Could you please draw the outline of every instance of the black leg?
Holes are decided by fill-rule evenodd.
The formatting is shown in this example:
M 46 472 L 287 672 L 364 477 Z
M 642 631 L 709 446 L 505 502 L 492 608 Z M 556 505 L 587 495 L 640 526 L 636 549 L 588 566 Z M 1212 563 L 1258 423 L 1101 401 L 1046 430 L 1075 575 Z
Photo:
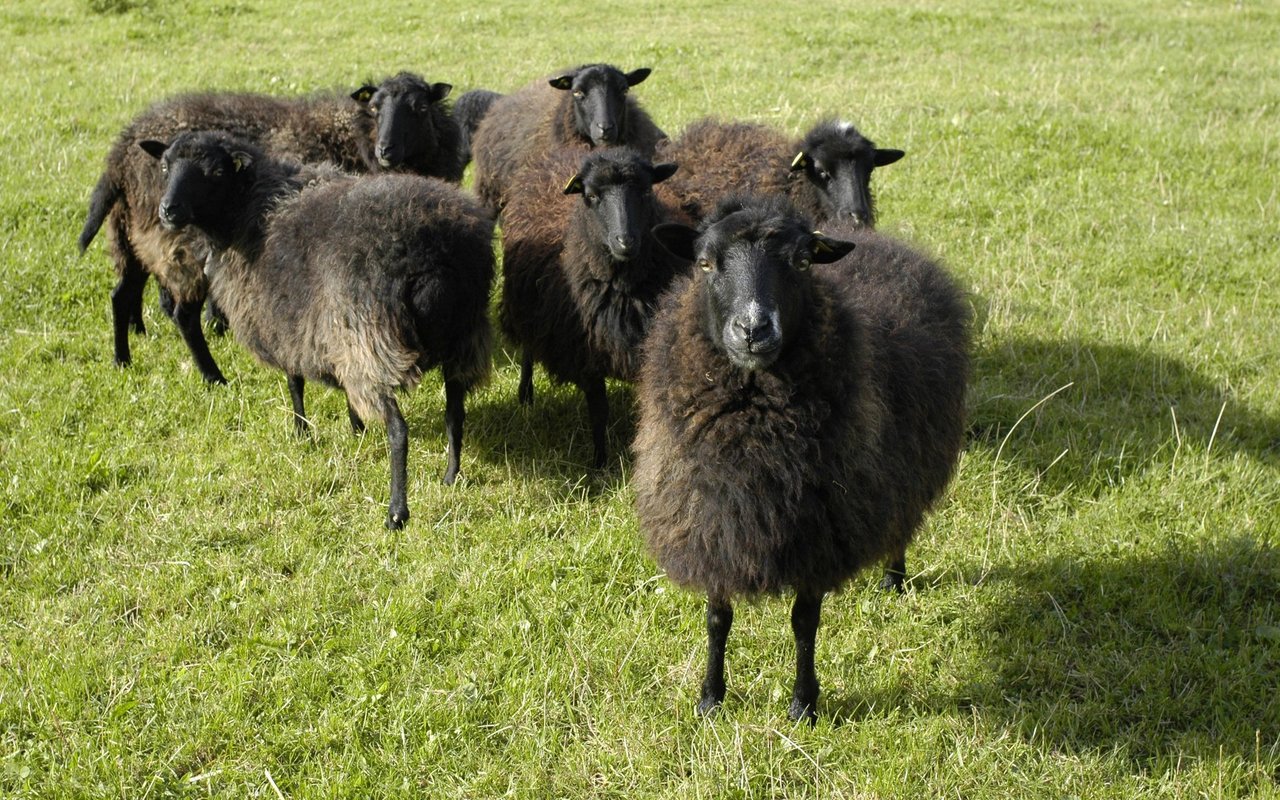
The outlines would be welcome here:
M 900 593 L 904 591 L 904 586 L 906 570 L 905 561 L 905 547 L 895 553 L 886 568 L 880 587 L 883 591 L 895 591 Z
M 524 348 L 522 352 L 522 358 L 520 378 L 518 389 L 518 399 L 520 404 L 532 406 L 534 397 L 533 376 L 534 361 L 529 349 Z
M 348 398 L 347 405 L 347 411 L 349 420 L 353 433 L 357 435 L 362 434 L 365 429 L 365 425 L 363 421 L 359 416 L 351 405 Z
M 389 444 L 391 467 L 391 496 L 386 524 L 386 528 L 394 530 L 402 528 L 409 517 L 406 495 L 406 471 L 408 436 L 407 427 L 394 396 L 388 396 L 384 401 L 384 412 Z
M 791 616 L 791 623 L 796 645 L 796 674 L 792 700 L 789 710 L 789 717 L 794 721 L 805 720 L 812 724 L 816 721 L 816 706 L 819 690 L 815 669 L 815 641 L 821 613 L 822 593 L 814 595 L 802 592 L 797 594 Z
M 134 333 L 138 335 L 146 335 L 145 323 L 143 318 L 142 301 L 147 275 L 144 273 L 138 283 L 138 287 L 133 299 L 133 306 L 130 310 L 130 317 Z
M 158 301 L 162 311 L 170 319 L 174 319 L 175 309 L 175 303 L 171 293 L 164 287 L 160 285 L 158 293 Z
M 227 382 L 211 356 L 201 325 L 201 309 L 204 301 L 177 303 L 174 312 L 174 320 L 188 346 L 205 381 L 209 383 L 225 384 Z
M 460 463 L 465 415 L 464 401 L 465 397 L 465 390 L 462 384 L 455 380 L 445 379 L 446 398 L 445 425 L 447 440 L 447 465 L 443 480 L 444 485 L 453 485 L 460 470 Z
M 310 426 L 305 414 L 304 399 L 304 390 L 305 382 L 302 376 L 287 374 L 287 383 L 293 408 L 295 432 L 300 437 L 306 437 Z
M 706 672 L 702 685 L 700 701 L 697 710 L 700 715 L 707 715 L 717 708 L 723 701 L 726 692 L 724 674 L 726 641 L 733 621 L 734 612 L 731 604 L 727 599 L 708 597 L 706 612 L 706 623 L 708 639 L 708 654 Z
M 587 407 L 594 449 L 593 467 L 600 470 L 605 466 L 607 446 L 606 441 L 606 431 L 609 414 L 605 384 L 603 377 L 586 378 L 580 385 L 586 397 Z
M 207 303 L 206 315 L 210 329 L 214 334 L 220 336 L 224 335 L 228 329 L 229 324 L 224 312 L 212 299 Z
M 125 269 L 117 285 L 113 290 L 111 295 L 114 333 L 114 357 L 116 365 L 125 366 L 131 363 L 130 347 L 128 338 L 130 322 L 134 322 L 135 331 L 142 334 L 145 330 L 141 325 L 140 300 L 147 275 L 140 267 L 127 263 Z

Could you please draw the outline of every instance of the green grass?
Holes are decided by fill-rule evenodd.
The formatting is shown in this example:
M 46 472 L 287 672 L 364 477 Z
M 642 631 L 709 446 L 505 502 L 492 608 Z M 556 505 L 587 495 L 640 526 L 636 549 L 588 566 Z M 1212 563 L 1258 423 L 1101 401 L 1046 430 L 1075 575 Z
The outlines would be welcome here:
M 1280 10 L 1273 2 L 865 2 L 828 10 L 792 0 L 747 7 L 722 0 L 560 4 L 390 2 L 356 9 L 314 1 L 9 0 L 0 10 L 0 55 L 7 97 L 0 115 L 0 797 L 917 797 L 1172 798 L 1280 797 L 1280 304 L 1276 254 L 1280 249 L 1280 76 L 1274 57 Z M 593 476 L 582 398 L 541 382 L 535 410 L 514 403 L 518 366 L 502 352 L 496 381 L 471 402 L 461 483 L 443 488 L 443 390 L 435 375 L 402 403 L 411 427 L 409 527 L 383 530 L 388 468 L 383 436 L 350 437 L 340 396 L 314 390 L 315 443 L 293 439 L 283 377 L 258 366 L 230 337 L 211 344 L 232 385 L 207 390 L 149 288 L 146 337 L 134 337 L 134 368 L 112 367 L 108 293 L 115 281 L 100 242 L 82 258 L 74 246 L 108 144 L 133 113 L 163 94 L 201 87 L 303 93 L 411 68 L 457 87 L 508 89 L 558 67 L 597 59 L 655 71 L 636 93 L 668 131 L 706 113 L 764 121 L 796 133 L 826 114 L 848 115 L 879 143 L 909 154 L 875 176 L 883 229 L 942 256 L 972 293 L 978 312 L 970 439 L 953 489 L 910 553 L 911 592 L 885 598 L 869 573 L 829 600 L 819 637 L 820 721 L 814 730 L 785 722 L 792 659 L 785 602 L 744 605 L 730 640 L 728 700 L 714 720 L 692 714 L 703 659 L 702 599 L 672 588 L 641 549 L 628 486 L 630 419 L 618 413 L 610 470 Z M 614 409 L 627 408 L 629 389 L 612 389 Z

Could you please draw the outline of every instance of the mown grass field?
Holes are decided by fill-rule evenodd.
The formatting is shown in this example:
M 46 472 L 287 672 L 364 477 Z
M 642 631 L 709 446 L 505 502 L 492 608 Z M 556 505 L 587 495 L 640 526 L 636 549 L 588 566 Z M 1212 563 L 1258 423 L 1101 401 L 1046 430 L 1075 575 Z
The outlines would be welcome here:
M 905 2 L 737 4 L 714 0 L 631 3 L 386 2 L 366 7 L 273 0 L 8 0 L 0 10 L 0 54 L 6 94 L 0 122 L 0 797 L 719 797 L 1280 798 L 1280 73 L 1276 2 Z M 151 99 L 194 87 L 304 93 L 411 69 L 457 87 L 508 90 L 561 66 L 596 60 L 655 69 L 636 94 L 669 132 L 706 113 L 764 121 L 797 134 L 824 115 L 846 115 L 881 145 L 906 149 L 906 159 L 875 174 L 882 228 L 942 257 L 971 292 L 978 313 L 969 441 L 952 492 L 909 553 L 910 592 L 886 598 L 866 573 L 827 602 L 818 647 L 821 719 L 815 729 L 786 722 L 793 657 L 784 601 L 742 606 L 729 644 L 729 698 L 713 720 L 693 715 L 703 656 L 702 598 L 673 589 L 641 549 L 628 485 L 630 418 L 616 412 L 609 470 L 589 475 L 590 444 L 580 395 L 539 382 L 539 406 L 518 408 L 513 354 L 501 351 L 496 380 L 471 401 L 460 485 L 443 488 L 443 391 L 435 376 L 402 402 L 411 432 L 408 528 L 386 532 L 387 452 L 381 431 L 352 438 L 337 393 L 312 391 L 315 443 L 294 440 L 283 377 L 259 366 L 229 337 L 211 342 L 231 385 L 206 389 L 150 287 L 132 369 L 112 367 L 108 293 L 115 281 L 101 241 L 81 257 L 74 248 L 90 192 L 114 134 Z M 621 385 L 610 390 L 615 411 L 632 400 Z

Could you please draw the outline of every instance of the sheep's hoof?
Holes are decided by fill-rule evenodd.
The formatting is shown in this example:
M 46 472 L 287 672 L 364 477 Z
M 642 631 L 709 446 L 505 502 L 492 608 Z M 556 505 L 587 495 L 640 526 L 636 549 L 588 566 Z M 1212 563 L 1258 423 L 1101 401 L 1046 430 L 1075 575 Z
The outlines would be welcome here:
M 118 356 L 113 359 L 115 366 L 122 368 L 127 368 L 131 366 L 131 358 L 125 357 L 124 359 Z
M 227 385 L 228 380 L 219 372 L 202 375 L 207 385 Z
M 710 695 L 704 695 L 701 699 L 697 707 L 697 715 L 704 717 L 708 717 L 715 713 L 720 707 L 722 703 L 722 698 L 718 698 Z
M 385 527 L 389 530 L 399 530 L 403 528 L 409 517 L 409 513 L 407 508 L 396 511 L 389 512 Z
M 788 717 L 794 722 L 806 721 L 812 728 L 816 723 L 817 717 L 814 703 L 795 698 L 791 703 L 788 713 Z
M 878 588 L 887 592 L 895 592 L 900 594 L 905 592 L 905 576 L 903 573 L 887 569 Z

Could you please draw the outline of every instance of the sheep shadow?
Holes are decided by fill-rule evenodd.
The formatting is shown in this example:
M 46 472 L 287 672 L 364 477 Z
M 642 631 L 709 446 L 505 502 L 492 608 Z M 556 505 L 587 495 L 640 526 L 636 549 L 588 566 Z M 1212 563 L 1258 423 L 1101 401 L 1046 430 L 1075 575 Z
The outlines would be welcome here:
M 1280 771 L 1277 749 L 1280 745 L 1280 675 L 1280 552 L 1268 544 L 1242 538 L 1219 544 L 1201 544 L 1186 550 L 1170 544 L 1158 555 L 1119 555 L 1087 559 L 1063 557 L 1009 569 L 990 578 L 1010 584 L 1014 600 L 999 605 L 976 629 L 984 635 L 990 669 L 959 689 L 956 705 L 971 704 L 980 715 L 1051 749 L 1085 753 L 1124 753 L 1136 766 L 1158 759 L 1235 757 L 1245 764 L 1269 756 L 1272 769 Z
M 540 368 L 535 371 L 535 397 L 532 407 L 518 403 L 515 381 L 499 380 L 467 404 L 467 436 L 469 452 L 476 458 L 490 464 L 512 467 L 524 477 L 559 484 L 585 487 L 590 496 L 614 486 L 630 472 L 632 458 L 630 449 L 635 431 L 635 399 L 632 387 L 622 382 L 606 381 L 606 388 L 610 414 L 607 431 L 608 463 L 602 471 L 591 467 L 593 449 L 585 399 L 576 385 L 552 383 Z
M 1031 338 L 1013 338 L 986 345 L 975 353 L 970 398 L 970 445 L 990 447 L 1002 463 L 1012 463 L 1027 473 L 1029 483 L 1051 492 L 1070 490 L 1096 496 L 1188 443 L 1206 450 L 1240 452 L 1270 464 L 1280 464 L 1280 421 L 1251 409 L 1224 385 L 1174 357 L 1121 345 L 1090 343 L 1072 339 L 1056 341 Z

